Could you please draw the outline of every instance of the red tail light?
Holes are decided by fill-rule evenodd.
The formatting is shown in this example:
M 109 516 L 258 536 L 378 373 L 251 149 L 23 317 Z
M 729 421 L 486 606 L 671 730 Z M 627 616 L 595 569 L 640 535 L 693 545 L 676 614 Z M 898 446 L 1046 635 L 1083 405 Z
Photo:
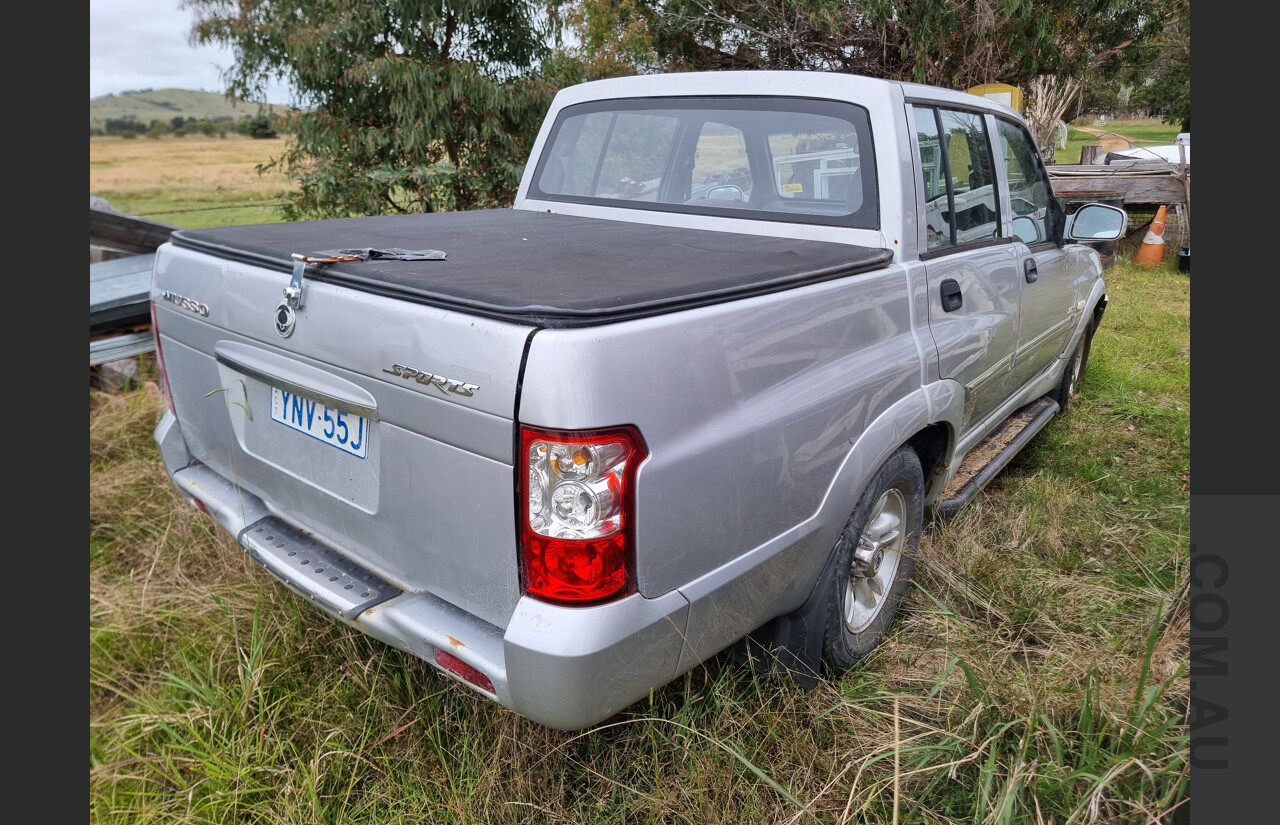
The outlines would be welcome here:
M 618 598 L 635 591 L 633 526 L 635 473 L 648 453 L 638 432 L 630 426 L 606 430 L 561 432 L 523 428 L 521 443 L 526 467 L 521 488 L 523 506 L 521 554 L 524 593 L 549 602 L 583 605 Z
M 151 327 L 155 342 L 156 361 L 160 375 L 161 388 L 169 411 L 176 414 L 167 376 L 161 344 L 160 334 L 157 323 L 156 306 L 153 300 L 150 306 Z

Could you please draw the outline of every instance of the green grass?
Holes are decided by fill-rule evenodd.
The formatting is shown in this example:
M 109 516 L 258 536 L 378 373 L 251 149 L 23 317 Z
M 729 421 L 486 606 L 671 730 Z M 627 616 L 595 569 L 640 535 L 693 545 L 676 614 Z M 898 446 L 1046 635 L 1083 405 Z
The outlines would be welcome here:
M 151 190 L 108 199 L 121 212 L 189 229 L 246 224 L 282 222 L 279 208 L 283 203 L 283 199 L 271 195 L 265 196 L 241 192 L 216 192 L 194 193 L 169 190 Z
M 1171 124 L 1152 119 L 1130 120 L 1111 120 L 1104 124 L 1097 125 L 1096 128 L 1106 129 L 1133 139 L 1138 143 L 1159 144 L 1171 144 L 1180 130 L 1179 124 Z
M 1169 124 L 1152 119 L 1140 120 L 1114 120 L 1103 124 L 1081 123 L 1091 128 L 1109 131 L 1133 140 L 1133 146 L 1169 145 L 1173 142 L 1181 128 L 1176 124 Z M 1075 125 L 1069 125 L 1066 148 L 1058 148 L 1055 152 L 1055 164 L 1078 164 L 1084 146 L 1100 142 L 1100 136 L 1087 132 Z
M 1171 265 L 1141 269 L 1123 260 L 1106 273 L 1111 304 L 1095 339 L 1082 394 L 956 519 L 930 526 L 906 607 L 885 645 L 851 672 L 807 692 L 781 677 L 760 676 L 720 655 L 589 732 L 550 732 L 475 695 L 418 660 L 332 622 L 255 566 L 231 540 L 176 495 L 160 467 L 151 434 L 161 406 L 154 391 L 90 392 L 90 820 L 99 823 L 831 823 L 1146 823 L 1188 800 L 1187 605 L 1177 597 L 1188 576 L 1190 518 L 1189 278 Z M 154 364 L 144 355 L 144 376 L 154 379 Z

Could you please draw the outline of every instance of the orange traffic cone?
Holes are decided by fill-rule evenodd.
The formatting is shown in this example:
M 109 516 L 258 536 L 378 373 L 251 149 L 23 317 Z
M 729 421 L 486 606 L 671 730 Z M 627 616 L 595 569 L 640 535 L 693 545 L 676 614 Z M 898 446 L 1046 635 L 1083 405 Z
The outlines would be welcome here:
M 1156 266 L 1164 261 L 1164 240 L 1163 235 L 1165 227 L 1166 205 L 1160 205 L 1158 210 L 1145 236 L 1142 244 L 1134 259 L 1134 263 L 1145 266 Z

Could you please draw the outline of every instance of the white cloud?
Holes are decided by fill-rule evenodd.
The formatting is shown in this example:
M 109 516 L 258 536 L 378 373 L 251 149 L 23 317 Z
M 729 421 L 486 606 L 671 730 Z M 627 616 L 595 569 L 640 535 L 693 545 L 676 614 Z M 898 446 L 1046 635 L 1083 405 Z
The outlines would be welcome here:
M 181 0 L 90 0 L 90 98 L 133 90 L 173 88 L 223 93 L 226 87 L 221 77 L 221 70 L 232 66 L 235 58 L 229 49 L 209 46 L 193 46 L 188 39 L 195 18 L 194 12 L 181 8 Z M 277 86 L 268 91 L 268 102 L 287 104 L 292 102 L 288 87 Z

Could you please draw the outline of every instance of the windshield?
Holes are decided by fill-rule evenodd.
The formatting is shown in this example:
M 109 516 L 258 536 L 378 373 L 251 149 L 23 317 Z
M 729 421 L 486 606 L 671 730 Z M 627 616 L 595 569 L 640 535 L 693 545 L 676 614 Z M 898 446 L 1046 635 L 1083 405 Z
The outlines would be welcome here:
M 534 176 L 529 196 L 543 199 L 664 211 L 871 228 L 878 228 L 875 165 L 866 110 L 852 104 L 804 99 L 753 97 L 749 98 L 651 98 L 600 101 L 568 107 L 559 114 Z

